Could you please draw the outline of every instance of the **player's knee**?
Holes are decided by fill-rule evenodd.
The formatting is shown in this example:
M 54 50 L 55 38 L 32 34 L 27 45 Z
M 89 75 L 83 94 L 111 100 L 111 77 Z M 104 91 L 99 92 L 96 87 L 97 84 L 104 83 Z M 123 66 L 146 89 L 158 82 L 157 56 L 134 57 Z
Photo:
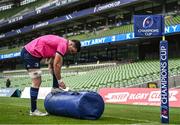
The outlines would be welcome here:
M 29 72 L 30 79 L 31 78 L 33 79 L 41 77 L 42 71 L 39 69 L 30 71 Z

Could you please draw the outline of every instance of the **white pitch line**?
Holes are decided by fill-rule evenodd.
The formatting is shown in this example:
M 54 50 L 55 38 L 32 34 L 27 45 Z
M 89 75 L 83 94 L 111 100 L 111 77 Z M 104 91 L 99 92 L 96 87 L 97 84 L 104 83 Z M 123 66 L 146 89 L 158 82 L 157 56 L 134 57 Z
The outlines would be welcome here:
M 148 120 L 144 120 L 132 119 L 133 118 L 129 119 L 131 118 L 119 117 L 114 117 L 105 115 L 108 117 L 120 119 L 125 119 L 131 121 L 135 121 L 144 122 L 148 122 L 148 124 L 153 123 L 157 123 L 158 124 L 160 122 L 155 122 Z M 133 125 L 137 125 L 139 124 L 135 124 Z

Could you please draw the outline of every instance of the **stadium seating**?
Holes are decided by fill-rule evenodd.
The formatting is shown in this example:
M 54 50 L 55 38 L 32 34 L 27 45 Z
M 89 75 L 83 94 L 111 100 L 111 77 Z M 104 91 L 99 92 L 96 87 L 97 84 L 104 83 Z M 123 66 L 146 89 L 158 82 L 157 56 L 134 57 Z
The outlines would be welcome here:
M 131 24 L 129 25 L 124 25 L 117 27 L 113 27 L 107 30 L 97 31 L 97 33 L 92 33 L 94 32 L 90 33 L 83 34 L 72 36 L 67 37 L 70 39 L 74 39 L 83 40 L 97 38 L 107 36 L 113 35 L 126 33 L 129 32 L 133 32 L 133 25 Z
M 84 40 L 97 38 L 107 36 L 121 34 L 131 32 L 133 32 L 133 24 L 128 24 L 130 25 L 124 25 L 117 27 L 112 27 L 108 29 L 99 31 L 97 31 L 97 33 L 92 32 L 83 34 L 81 34 L 67 37 L 70 39 L 73 39 Z M 180 16 L 174 16 L 176 17 L 172 17 L 166 18 L 165 22 L 166 26 L 180 24 Z M 16 47 L 16 48 L 5 50 L 7 49 L 4 49 L 0 50 L 0 54 L 5 54 L 15 52 L 21 49 L 21 47 Z
M 37 7 L 42 5 L 43 4 L 44 4 L 50 0 L 36 0 L 38 1 L 22 6 L 18 7 L 4 11 L 0 12 L 0 19 L 7 18 L 11 17 L 20 12 L 23 11 L 28 8 L 29 11 L 35 9 Z
M 171 25 L 175 25 L 180 23 L 180 16 L 177 16 L 177 15 L 173 17 L 170 16 L 166 18 L 168 19 L 165 20 L 165 22 L 167 26 Z
M 130 25 L 124 25 L 117 27 L 110 28 L 109 30 L 96 31 L 98 32 L 96 34 L 92 33 L 80 34 L 81 35 L 70 36 L 67 38 L 72 39 L 84 40 L 89 39 L 98 38 L 100 37 L 113 35 L 126 33 L 131 32 L 133 32 L 133 24 L 128 24 Z M 176 17 L 171 17 L 166 19 L 165 22 L 166 26 L 180 24 L 180 16 L 174 16 Z
M 14 17 L 19 16 L 25 14 L 27 13 L 25 12 L 30 12 L 30 11 L 42 9 L 46 7 L 48 7 L 52 5 L 57 3 L 60 4 L 58 3 L 64 4 L 76 1 L 74 0 L 60 0 L 62 1 L 56 0 L 39 0 L 33 1 L 35 0 L 30 1 L 30 0 L 28 1 L 21 1 L 21 6 L 12 8 L 12 9 L 7 10 L 0 12 L 0 20 L 3 19 L 11 18 Z
M 14 47 L 16 48 L 8 49 L 10 48 L 4 49 L 0 49 L 0 54 L 5 54 L 13 52 L 19 52 L 21 49 L 21 47 Z
M 104 87 L 128 87 L 154 81 L 159 79 L 159 74 L 160 70 L 159 65 L 159 60 L 145 60 L 147 61 L 143 61 L 125 64 L 118 65 L 114 65 L 109 67 L 100 68 L 87 71 L 83 73 L 64 73 L 65 69 L 63 72 L 62 76 L 64 80 L 65 83 L 73 90 L 90 90 L 97 91 L 99 88 Z M 29 80 L 28 75 L 20 75 L 17 77 L 12 77 L 10 78 L 12 83 L 11 87 L 13 87 L 18 88 L 22 90 L 23 88 L 31 85 L 30 78 Z M 169 75 L 174 75 L 180 73 L 180 59 L 170 59 L 169 62 Z M 43 79 L 42 84 L 42 86 L 47 87 L 51 87 L 52 83 L 52 79 L 50 74 L 44 74 L 42 78 Z M 0 79 L 1 84 L 1 88 L 5 86 L 5 84 L 4 79 Z

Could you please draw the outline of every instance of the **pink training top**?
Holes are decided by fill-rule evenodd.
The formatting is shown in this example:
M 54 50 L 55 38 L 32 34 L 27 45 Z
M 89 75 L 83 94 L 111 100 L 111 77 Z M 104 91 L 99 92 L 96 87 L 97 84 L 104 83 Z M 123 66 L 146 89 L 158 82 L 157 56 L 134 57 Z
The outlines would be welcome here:
M 29 43 L 26 46 L 25 44 L 25 49 L 33 56 L 40 58 L 45 58 L 54 57 L 56 52 L 57 52 L 63 56 L 67 53 L 68 49 L 68 40 L 65 39 L 61 37 L 54 35 L 46 35 L 39 37 L 33 40 Z

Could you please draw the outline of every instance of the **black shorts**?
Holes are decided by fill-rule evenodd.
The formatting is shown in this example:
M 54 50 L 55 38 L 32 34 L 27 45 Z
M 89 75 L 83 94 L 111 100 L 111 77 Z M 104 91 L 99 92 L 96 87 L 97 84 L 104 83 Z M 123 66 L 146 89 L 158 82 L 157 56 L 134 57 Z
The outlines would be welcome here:
M 21 52 L 21 57 L 23 61 L 24 65 L 26 69 L 39 69 L 40 68 L 40 64 L 41 58 L 39 58 L 32 56 L 24 47 Z

